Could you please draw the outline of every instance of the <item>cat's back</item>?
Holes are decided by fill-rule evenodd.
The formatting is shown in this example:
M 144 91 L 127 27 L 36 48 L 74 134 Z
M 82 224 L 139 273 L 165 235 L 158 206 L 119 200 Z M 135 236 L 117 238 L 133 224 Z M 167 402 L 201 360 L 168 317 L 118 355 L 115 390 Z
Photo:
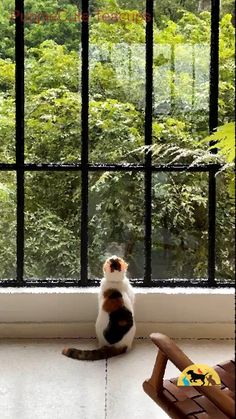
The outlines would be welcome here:
M 100 289 L 99 296 L 100 309 L 103 304 L 107 305 L 111 299 L 117 305 L 121 304 L 133 312 L 134 296 L 134 292 L 127 278 L 123 279 L 125 280 L 119 282 L 115 282 L 107 281 L 106 279 L 102 279 Z
M 103 344 L 113 344 L 124 343 L 130 346 L 132 342 L 135 330 L 134 320 L 133 297 L 132 292 L 133 292 L 128 280 L 126 280 L 119 282 L 114 282 L 103 279 L 101 283 L 99 295 L 99 312 L 96 324 L 96 330 L 99 341 Z

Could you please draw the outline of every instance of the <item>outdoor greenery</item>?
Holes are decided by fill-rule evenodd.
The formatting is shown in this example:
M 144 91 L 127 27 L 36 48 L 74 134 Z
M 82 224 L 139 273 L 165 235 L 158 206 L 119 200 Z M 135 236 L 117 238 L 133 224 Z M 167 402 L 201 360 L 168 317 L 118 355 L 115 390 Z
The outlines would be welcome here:
M 80 2 L 75 0 L 25 0 L 25 47 L 26 61 L 25 94 L 25 160 L 29 163 L 74 163 L 81 161 L 81 48 L 80 44 L 81 26 L 79 20 Z M 145 0 L 92 0 L 91 4 L 90 35 L 90 123 L 89 161 L 95 163 L 121 163 L 144 162 L 145 76 Z M 199 150 L 207 150 L 208 144 L 202 140 L 208 136 L 210 45 L 210 0 L 163 0 L 155 4 L 154 41 L 154 82 L 153 163 L 168 163 L 169 155 L 164 150 L 185 150 L 179 154 L 177 163 L 190 163 L 199 156 Z M 26 202 L 25 207 L 25 277 L 30 278 L 80 278 L 80 229 L 81 173 L 30 172 L 25 175 Z M 153 278 L 207 278 L 208 173 L 165 173 L 153 174 Z M 144 173 L 131 173 L 127 172 L 92 172 L 89 179 L 89 273 L 91 278 L 101 277 L 101 264 L 107 255 L 116 253 L 126 258 L 130 264 L 130 275 L 134 278 L 143 278 L 144 214 Z M 0 162 L 15 163 L 15 111 L 14 0 L 0 0 L 0 150 Z M 234 280 L 234 202 L 227 186 L 232 180 L 232 172 L 226 170 L 217 175 L 217 279 Z M 233 1 L 222 0 L 220 28 L 220 79 L 219 126 L 234 121 L 234 32 Z M 15 278 L 16 224 L 16 178 L 14 172 L 0 172 L 0 278 Z

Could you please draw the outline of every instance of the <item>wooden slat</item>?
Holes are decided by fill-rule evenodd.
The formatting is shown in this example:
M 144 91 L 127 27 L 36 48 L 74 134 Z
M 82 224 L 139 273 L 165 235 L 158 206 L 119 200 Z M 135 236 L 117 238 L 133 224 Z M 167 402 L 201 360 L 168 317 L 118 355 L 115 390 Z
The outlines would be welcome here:
M 195 414 L 199 413 L 204 412 L 204 409 L 193 401 L 194 400 L 188 399 L 183 400 L 185 401 L 179 401 L 175 404 L 179 411 L 185 416 L 182 417 L 185 417 L 191 414 Z
M 216 366 L 214 369 L 219 375 L 221 380 L 225 385 L 227 387 L 233 392 L 235 391 L 235 378 L 221 367 L 220 366 Z
M 228 419 L 228 416 L 227 416 L 220 411 L 213 403 L 204 396 L 202 396 L 196 399 L 198 404 L 211 418 L 218 419 Z
M 200 413 L 196 415 L 195 416 L 196 419 L 212 419 L 208 414 L 204 412 L 205 413 Z
M 229 373 L 230 375 L 235 376 L 235 364 L 232 360 L 230 361 L 218 364 L 217 366 L 219 366 Z
M 180 387 L 176 387 L 176 385 L 172 383 L 168 380 L 165 380 L 164 383 L 164 388 L 168 390 L 177 401 L 182 401 L 186 400 L 186 396 L 185 394 Z

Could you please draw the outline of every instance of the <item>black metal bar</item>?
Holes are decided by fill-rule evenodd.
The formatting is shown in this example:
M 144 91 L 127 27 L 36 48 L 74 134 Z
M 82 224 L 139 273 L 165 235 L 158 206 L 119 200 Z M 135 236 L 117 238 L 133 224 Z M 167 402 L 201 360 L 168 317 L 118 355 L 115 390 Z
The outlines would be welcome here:
M 153 105 L 153 27 L 154 7 L 153 0 L 146 0 L 146 15 L 150 17 L 146 23 L 146 97 L 145 120 L 145 146 L 152 146 L 152 127 Z M 145 257 L 144 285 L 149 286 L 151 282 L 152 268 L 152 168 L 151 170 L 152 162 L 152 155 L 151 151 L 145 152 L 145 247 L 144 251 Z
M 208 242 L 208 277 L 209 285 L 214 286 L 216 283 L 215 277 L 216 271 L 215 273 L 216 253 L 216 178 L 214 172 L 210 172 L 209 175 L 208 198 L 208 211 L 209 219 Z
M 211 50 L 210 73 L 210 98 L 209 121 L 209 131 L 211 134 L 218 125 L 218 110 L 219 88 L 219 31 L 220 9 L 220 0 L 212 0 L 211 5 Z M 214 172 L 209 172 L 209 203 L 208 207 L 209 217 L 208 246 L 208 277 L 209 285 L 214 286 L 216 285 L 215 276 L 216 248 L 216 180 Z M 216 153 L 216 150 L 212 151 Z
M 148 287 L 157 288 L 155 287 L 162 288 L 184 288 L 188 287 L 197 288 L 223 288 L 234 289 L 234 284 L 229 282 L 222 281 L 217 281 L 216 285 L 210 286 L 207 280 L 185 280 L 183 281 L 174 279 L 164 280 L 157 280 L 153 279 Z M 60 281 L 56 279 L 51 279 L 46 280 L 34 279 L 29 280 L 25 279 L 21 287 L 40 288 L 38 287 L 47 288 L 52 288 L 56 287 L 65 288 L 69 288 L 78 287 L 78 281 L 65 279 Z M 19 286 L 15 280 L 4 280 L 0 282 L 0 287 L 4 288 L 11 287 L 17 287 Z M 140 279 L 133 279 L 129 281 L 135 287 L 144 288 L 146 287 L 145 283 Z M 96 279 L 88 280 L 88 287 L 98 287 L 100 284 L 100 280 Z
M 154 172 L 181 172 L 185 171 L 192 172 L 215 172 L 220 170 L 224 166 L 220 164 L 203 164 L 194 166 L 190 166 L 185 164 L 173 164 L 167 165 L 161 164 L 159 165 L 151 165 L 151 170 Z M 82 171 L 82 164 L 33 164 L 35 163 L 29 164 L 29 163 L 24 165 L 25 171 L 31 172 L 52 171 L 58 172 L 65 171 L 71 172 L 76 171 Z M 125 172 L 130 171 L 141 172 L 146 170 L 146 166 L 141 164 L 88 164 L 88 171 L 102 171 L 100 172 L 109 171 L 120 171 Z M 0 163 L 0 171 L 16 171 L 16 164 L 8 164 Z
M 210 98 L 209 121 L 209 130 L 211 133 L 217 128 L 218 124 L 218 109 L 219 87 L 219 31 L 220 9 L 220 0 L 211 0 L 211 48 L 210 71 Z
M 16 171 L 17 179 L 17 235 L 16 239 L 17 243 L 17 270 L 16 268 L 17 283 L 19 286 L 23 284 L 24 264 L 24 17 L 24 0 L 15 0 L 15 9 L 17 12 L 15 22 L 15 65 L 16 63 L 15 77 L 16 87 L 15 85 L 16 98 L 15 102 L 16 110 L 16 165 L 17 173 Z
M 224 166 L 220 164 L 203 164 L 199 165 L 191 166 L 184 164 L 170 164 L 168 165 L 160 164 L 158 165 L 151 165 L 151 170 L 154 172 L 181 172 L 185 171 L 192 172 L 210 172 L 212 171 L 217 172 Z M 82 171 L 82 165 L 80 164 L 39 164 L 30 163 L 24 165 L 25 171 L 31 172 L 52 171 L 58 172 L 63 171 L 73 172 L 74 171 Z M 146 166 L 141 164 L 98 164 L 88 164 L 88 170 L 92 172 L 95 171 L 123 171 L 121 172 L 133 171 L 137 172 L 146 170 Z M 16 164 L 10 164 L 0 163 L 0 171 L 16 171 Z
M 82 0 L 82 14 L 83 18 L 82 21 L 81 42 L 82 46 L 81 50 L 82 58 L 82 88 L 82 100 L 81 123 L 82 134 L 81 153 L 81 187 L 81 249 L 80 254 L 81 278 L 80 283 L 83 287 L 87 285 L 88 273 L 88 168 L 89 138 L 89 0 Z
M 0 163 L 0 171 L 16 171 L 16 164 Z

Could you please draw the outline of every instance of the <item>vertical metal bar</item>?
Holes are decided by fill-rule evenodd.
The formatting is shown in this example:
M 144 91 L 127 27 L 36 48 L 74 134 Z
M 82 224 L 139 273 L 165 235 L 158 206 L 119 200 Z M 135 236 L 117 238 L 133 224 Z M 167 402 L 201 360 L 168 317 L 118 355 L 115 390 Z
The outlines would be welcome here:
M 146 13 L 147 17 L 146 28 L 146 98 L 145 121 L 145 145 L 149 147 L 152 143 L 152 127 L 153 105 L 153 34 L 154 0 L 146 0 Z M 145 153 L 145 262 L 144 285 L 149 286 L 151 282 L 152 268 L 152 196 L 152 154 L 150 150 L 149 152 Z
M 82 140 L 81 149 L 81 252 L 80 250 L 81 278 L 80 285 L 85 287 L 88 283 L 88 156 L 89 148 L 88 144 L 89 140 L 89 0 L 82 0 L 82 27 L 81 38 L 82 80 L 82 98 L 81 121 L 81 142 Z
M 209 122 L 209 130 L 211 134 L 218 125 L 218 109 L 219 87 L 219 31 L 220 9 L 220 0 L 212 0 L 211 5 L 211 51 L 210 74 L 210 99 Z M 209 221 L 208 244 L 208 278 L 209 286 L 213 287 L 216 285 L 215 276 L 216 248 L 216 186 L 215 171 L 210 171 L 209 176 Z
M 19 286 L 23 286 L 24 264 L 24 0 L 16 0 L 15 3 L 16 16 L 15 25 L 15 62 L 16 66 L 15 75 L 15 95 L 16 117 L 16 159 L 17 181 L 17 238 L 16 236 L 17 244 L 17 283 Z

